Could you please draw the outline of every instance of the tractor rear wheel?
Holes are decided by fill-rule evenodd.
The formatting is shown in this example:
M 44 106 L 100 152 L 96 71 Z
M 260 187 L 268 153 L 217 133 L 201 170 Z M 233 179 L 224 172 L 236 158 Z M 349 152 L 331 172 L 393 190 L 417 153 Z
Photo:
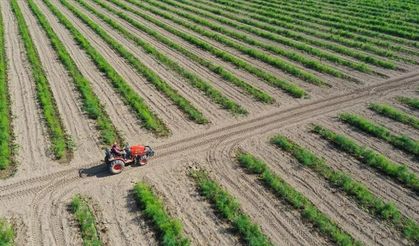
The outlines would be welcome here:
M 110 163 L 109 169 L 112 174 L 118 174 L 122 172 L 125 166 L 124 162 L 121 160 L 115 160 Z

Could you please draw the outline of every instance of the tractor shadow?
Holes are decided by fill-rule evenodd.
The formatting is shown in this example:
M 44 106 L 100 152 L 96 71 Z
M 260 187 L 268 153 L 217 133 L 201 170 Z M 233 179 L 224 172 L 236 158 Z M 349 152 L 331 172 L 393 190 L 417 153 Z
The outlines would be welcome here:
M 109 172 L 107 167 L 105 163 L 101 163 L 101 164 L 87 168 L 83 168 L 79 169 L 79 174 L 81 178 L 92 177 L 102 178 L 111 176 L 113 175 Z

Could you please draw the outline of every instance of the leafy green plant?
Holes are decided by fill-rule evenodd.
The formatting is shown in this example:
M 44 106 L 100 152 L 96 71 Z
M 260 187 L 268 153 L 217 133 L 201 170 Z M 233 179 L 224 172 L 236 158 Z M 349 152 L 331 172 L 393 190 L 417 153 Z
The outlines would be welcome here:
M 105 144 L 110 144 L 116 141 L 122 142 L 121 137 L 112 123 L 109 117 L 106 113 L 98 98 L 93 91 L 88 80 L 84 77 L 76 65 L 76 64 L 57 35 L 51 27 L 46 18 L 32 0 L 28 0 L 29 6 L 32 12 L 33 12 L 39 23 L 47 35 L 62 64 L 63 64 L 81 96 L 81 100 L 83 104 L 82 108 L 86 113 L 88 117 L 96 122 L 96 126 L 100 133 L 101 140 Z
M 397 97 L 396 99 L 401 103 L 406 105 L 412 108 L 413 109 L 419 109 L 419 99 L 417 98 L 401 97 Z
M 88 26 L 122 57 L 140 74 L 148 80 L 156 89 L 162 93 L 176 105 L 181 110 L 187 115 L 189 119 L 199 124 L 206 124 L 208 121 L 199 110 L 195 108 L 192 104 L 174 89 L 156 73 L 139 60 L 139 59 L 120 43 L 86 15 L 65 0 L 60 0 L 60 2 L 84 23 Z
M 244 213 L 240 208 L 240 205 L 237 200 L 219 185 L 216 181 L 212 180 L 204 170 L 200 170 L 191 172 L 191 177 L 193 177 L 202 195 L 206 198 L 213 204 L 216 211 L 233 226 L 235 231 L 246 244 L 247 245 L 257 246 L 272 245 L 267 236 L 262 233 L 260 227 L 252 222 L 249 216 Z
M 381 139 L 406 152 L 414 154 L 415 156 L 419 156 L 419 143 L 416 141 L 406 136 L 400 135 L 395 135 L 391 133 L 388 129 L 382 126 L 375 124 L 367 119 L 357 115 L 348 113 L 343 113 L 339 115 L 339 119 L 344 122 L 373 136 Z
M 319 135 L 325 139 L 333 143 L 338 147 L 359 160 L 361 162 L 369 166 L 378 170 L 382 173 L 405 185 L 406 186 L 416 192 L 419 192 L 419 179 L 415 173 L 410 170 L 404 165 L 400 165 L 393 162 L 386 157 L 379 153 L 363 146 L 358 145 L 358 144 L 349 138 L 343 135 L 340 135 L 334 132 L 319 125 L 314 125 L 313 132 Z
M 239 165 L 247 171 L 252 174 L 258 175 L 262 183 L 281 199 L 286 202 L 299 212 L 302 218 L 306 221 L 314 225 L 313 229 L 317 230 L 323 235 L 327 237 L 338 245 L 362 245 L 362 243 L 353 239 L 351 235 L 339 228 L 327 215 L 323 213 L 309 200 L 302 194 L 297 191 L 277 175 L 261 160 L 248 153 L 239 152 L 236 157 Z
M 306 95 L 305 90 L 300 87 L 296 85 L 283 80 L 279 79 L 273 75 L 263 70 L 259 69 L 244 61 L 235 57 L 235 56 L 217 48 L 202 40 L 170 26 L 150 16 L 130 7 L 122 2 L 118 0 L 106 0 L 125 10 L 139 16 L 156 25 L 194 45 L 199 48 L 203 49 L 209 52 L 219 58 L 227 62 L 231 63 L 237 67 L 243 69 L 252 74 L 262 79 L 271 85 L 279 88 L 283 90 L 291 95 L 295 97 L 302 97 Z M 130 0 L 127 1 L 141 8 L 144 6 L 141 3 Z
M 419 119 L 416 117 L 406 113 L 389 105 L 385 104 L 378 104 L 374 103 L 369 105 L 369 109 L 370 109 L 379 114 L 387 117 L 413 127 L 416 129 L 419 129 Z
M 71 204 L 72 212 L 75 218 L 79 225 L 83 242 L 83 245 L 88 246 L 99 246 L 104 244 L 99 237 L 96 226 L 96 221 L 95 216 L 93 212 L 89 206 L 87 199 L 79 195 L 75 195 L 72 199 Z
M 169 134 L 169 130 L 165 125 L 149 108 L 144 101 L 132 88 L 106 60 L 90 43 L 66 17 L 48 0 L 43 0 L 44 2 L 51 11 L 59 20 L 71 34 L 76 43 L 84 50 L 97 67 L 107 78 L 116 91 L 121 97 L 124 103 L 128 106 L 135 112 L 137 117 L 143 122 L 144 127 L 159 136 L 166 136 Z
M 164 54 L 160 52 L 153 46 L 143 40 L 137 36 L 133 34 L 115 21 L 106 15 L 99 12 L 94 8 L 82 0 L 77 0 L 81 5 L 101 19 L 120 33 L 120 34 L 136 43 L 140 47 L 146 52 L 154 56 L 159 61 L 163 64 L 185 78 L 192 86 L 200 90 L 208 97 L 214 102 L 218 104 L 222 107 L 229 110 L 235 114 L 245 114 L 248 112 L 239 105 L 226 97 L 219 91 L 213 87 L 206 81 L 196 74 L 184 68 Z
M 11 116 L 10 99 L 8 89 L 7 66 L 7 61 L 5 47 L 5 41 L 4 24 L 3 19 L 0 7 L 0 170 L 3 170 L 9 167 L 12 162 L 12 156 L 11 147 L 13 143 L 13 131 L 12 131 L 10 118 Z
M 134 186 L 135 198 L 146 217 L 153 223 L 153 227 L 157 230 L 160 240 L 161 245 L 174 246 L 186 245 L 190 245 L 189 240 L 183 236 L 182 229 L 182 225 L 180 221 L 175 219 L 171 218 L 166 211 L 162 202 L 153 192 L 150 186 L 143 182 L 139 182 Z
M 13 246 L 14 244 L 15 233 L 13 228 L 6 220 L 2 219 L 0 219 L 0 245 L 3 246 Z
M 326 164 L 325 160 L 318 157 L 308 150 L 298 145 L 282 135 L 277 135 L 271 138 L 271 143 L 289 153 L 303 165 L 311 169 L 326 180 L 332 185 L 340 189 L 348 196 L 353 198 L 357 201 L 358 205 L 374 216 L 378 216 L 382 220 L 387 221 L 401 231 L 406 238 L 416 243 L 419 239 L 419 225 L 413 220 L 401 214 L 395 204 L 391 203 L 387 203 L 377 196 L 376 196 L 363 184 L 355 180 L 344 172 L 335 170 Z
M 12 10 L 15 15 L 17 21 L 19 33 L 23 41 L 29 63 L 31 67 L 32 75 L 35 82 L 36 90 L 36 94 L 43 116 L 44 121 L 48 130 L 49 136 L 51 141 L 52 149 L 56 159 L 61 159 L 67 156 L 71 151 L 70 144 L 70 140 L 66 133 L 56 105 L 57 105 L 52 92 L 47 78 L 35 46 L 26 23 L 19 6 L 16 0 L 12 0 L 11 3 Z

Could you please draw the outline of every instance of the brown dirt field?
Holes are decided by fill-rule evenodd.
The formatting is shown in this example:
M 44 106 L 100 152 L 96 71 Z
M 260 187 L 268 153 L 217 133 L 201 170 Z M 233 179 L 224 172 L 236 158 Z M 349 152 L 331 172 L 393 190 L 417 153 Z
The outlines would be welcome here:
M 401 95 L 418 97 L 419 67 L 408 67 L 408 73 L 385 71 L 392 79 L 352 74 L 363 80 L 363 84 L 334 79 L 326 75 L 319 75 L 333 84 L 333 88 L 319 88 L 305 83 L 261 62 L 243 55 L 214 41 L 202 39 L 263 69 L 302 85 L 310 91 L 310 99 L 294 99 L 277 89 L 273 88 L 254 76 L 225 62 L 132 14 L 127 14 L 200 56 L 222 66 L 247 82 L 265 91 L 277 100 L 272 106 L 257 102 L 212 72 L 138 30 L 111 14 L 109 16 L 177 62 L 208 81 L 227 96 L 245 107 L 251 113 L 245 117 L 234 117 L 214 104 L 180 77 L 71 0 L 68 1 L 90 17 L 119 42 L 184 96 L 211 120 L 211 124 L 200 126 L 190 121 L 163 95 L 152 86 L 102 40 L 57 0 L 50 0 L 81 32 L 171 129 L 173 134 L 166 138 L 157 138 L 141 127 L 141 123 L 115 92 L 109 82 L 41 0 L 34 0 L 66 47 L 82 73 L 89 81 L 115 126 L 129 143 L 150 144 L 157 153 L 147 166 L 128 166 L 121 175 L 110 175 L 102 160 L 102 151 L 94 124 L 82 113 L 80 98 L 64 68 L 59 61 L 45 34 L 36 21 L 26 2 L 19 2 L 44 67 L 66 129 L 76 142 L 75 157 L 68 166 L 52 161 L 47 149 L 48 139 L 36 100 L 33 80 L 9 1 L 0 1 L 5 26 L 9 81 L 13 116 L 13 129 L 16 136 L 15 143 L 19 145 L 17 173 L 13 176 L 0 181 L 0 217 L 6 217 L 15 225 L 16 245 L 79 245 L 83 243 L 78 226 L 69 209 L 70 200 L 76 193 L 90 198 L 100 236 L 105 245 L 158 245 L 159 241 L 153 228 L 136 203 L 133 194 L 133 185 L 139 181 L 147 181 L 162 200 L 169 214 L 181 221 L 184 233 L 191 241 L 191 245 L 239 245 L 243 244 L 230 225 L 217 214 L 211 204 L 199 194 L 194 182 L 188 175 L 191 169 L 203 168 L 232 195 L 236 197 L 242 209 L 261 229 L 274 245 L 332 245 L 333 243 L 302 218 L 299 212 L 267 190 L 256 177 L 243 171 L 233 158 L 238 149 L 246 150 L 265 161 L 273 171 L 298 191 L 354 238 L 368 245 L 413 245 L 390 225 L 372 216 L 354 201 L 308 168 L 304 167 L 288 154 L 268 143 L 270 137 L 277 133 L 284 134 L 324 159 L 334 169 L 343 171 L 369 188 L 371 192 L 388 202 L 393 202 L 402 213 L 419 223 L 418 196 L 389 178 L 366 166 L 309 131 L 310 123 L 319 123 L 339 132 L 349 135 L 357 141 L 385 155 L 395 162 L 404 163 L 419 176 L 418 160 L 382 141 L 355 130 L 335 119 L 339 112 L 354 112 L 386 126 L 394 133 L 407 135 L 418 141 L 419 132 L 413 128 L 378 115 L 366 108 L 369 102 L 386 102 L 419 118 L 419 112 L 400 105 L 394 98 Z M 188 33 L 194 33 L 156 16 L 159 20 Z M 88 2 L 104 13 L 109 13 L 88 0 Z

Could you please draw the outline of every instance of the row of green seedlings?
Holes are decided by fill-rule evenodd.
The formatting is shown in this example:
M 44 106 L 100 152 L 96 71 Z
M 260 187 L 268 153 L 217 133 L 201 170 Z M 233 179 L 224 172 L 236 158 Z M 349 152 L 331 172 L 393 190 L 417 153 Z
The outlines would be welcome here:
M 324 236 L 338 245 L 362 245 L 362 243 L 356 240 L 349 234 L 343 230 L 325 214 L 320 211 L 312 202 L 301 193 L 300 193 L 270 169 L 265 162 L 248 153 L 239 152 L 236 157 L 240 166 L 249 173 L 252 174 L 258 175 L 261 182 L 267 188 L 279 198 L 292 206 L 296 210 L 299 212 L 304 221 L 312 224 L 314 229 Z
M 383 116 L 387 117 L 404 124 L 409 125 L 416 129 L 419 129 L 419 118 L 404 112 L 398 109 L 386 104 L 378 104 L 374 103 L 369 105 L 369 109 Z
M 261 1 L 251 1 L 233 0 L 233 1 L 242 3 L 252 7 L 252 8 L 259 9 L 267 10 L 271 12 L 276 12 L 277 13 L 284 14 L 291 17 L 313 23 L 316 23 L 325 27 L 334 28 L 345 30 L 368 36 L 377 38 L 381 38 L 385 40 L 403 44 L 408 45 L 414 47 L 419 47 L 416 41 L 401 38 L 390 35 L 377 31 L 367 29 L 353 25 L 349 25 L 344 23 L 335 22 L 325 19 L 316 18 L 309 15 L 303 14 L 296 12 L 289 12 L 289 10 L 284 9 L 280 7 L 272 7 L 265 5 L 265 3 Z
M 419 98 L 415 98 L 405 97 L 402 96 L 400 97 L 395 98 L 401 103 L 408 106 L 413 109 L 419 109 Z
M 259 29 L 249 25 L 241 24 L 240 22 L 234 21 L 228 18 L 222 17 L 224 14 L 210 14 L 213 13 L 219 13 L 221 12 L 219 8 L 210 8 L 209 5 L 202 5 L 195 1 L 193 2 L 182 0 L 176 2 L 170 1 L 163 1 L 169 3 L 173 6 L 177 6 L 197 14 L 200 16 L 215 20 L 221 23 L 232 27 L 236 29 L 255 34 L 257 36 L 274 41 L 280 44 L 288 46 L 318 57 L 323 58 L 334 63 L 339 64 L 367 73 L 371 73 L 371 69 L 366 64 L 354 62 L 348 60 L 297 41 Z M 246 40 L 249 44 L 253 44 L 277 54 L 286 56 L 291 59 L 298 61 L 305 62 L 306 66 L 314 69 L 320 72 L 325 72 L 338 77 L 342 77 L 341 72 L 336 73 L 335 69 L 329 71 L 329 66 L 323 65 L 318 62 L 312 65 L 309 61 L 303 56 L 300 60 L 300 55 L 296 55 L 296 53 L 281 49 L 276 46 L 271 45 L 256 41 L 248 36 L 222 27 L 211 22 L 205 21 L 215 30 L 222 33 L 229 33 L 230 36 L 235 37 L 242 40 Z M 232 19 L 240 18 L 242 17 L 236 17 L 229 12 L 224 15 L 227 16 L 232 17 Z M 177 4 L 180 2 L 185 4 Z
M 222 93 L 213 87 L 206 81 L 205 81 L 200 77 L 197 74 L 193 73 L 179 65 L 179 64 L 160 52 L 153 46 L 143 40 L 137 36 L 133 34 L 115 21 L 106 15 L 99 12 L 93 7 L 87 4 L 82 0 L 77 0 L 82 6 L 105 22 L 114 29 L 118 31 L 122 35 L 128 39 L 133 41 L 138 46 L 142 48 L 147 53 L 152 55 L 162 63 L 185 78 L 192 86 L 200 90 L 208 97 L 214 102 L 218 104 L 223 108 L 228 110 L 234 114 L 245 114 L 248 112 L 239 105 L 233 101 L 222 95 Z
M 365 164 L 375 169 L 388 176 L 394 180 L 402 184 L 413 191 L 417 193 L 419 192 L 419 177 L 406 166 L 395 163 L 383 155 L 364 146 L 360 145 L 347 136 L 338 134 L 330 130 L 319 125 L 315 125 L 313 128 L 313 132 L 332 143 L 345 152 L 359 160 L 360 162 Z
M 84 14 L 78 9 L 65 0 L 60 0 L 60 2 L 78 18 L 90 28 L 115 51 L 129 63 L 132 67 L 158 90 L 174 103 L 189 119 L 199 124 L 205 124 L 209 122 L 207 118 L 185 98 L 174 89 L 155 72 L 149 68 L 132 53 L 96 23 L 86 15 Z
M 285 72 L 303 80 L 310 83 L 317 85 L 324 85 L 325 83 L 322 79 L 315 75 L 311 73 L 299 68 L 293 64 L 286 61 L 278 57 L 275 57 L 268 54 L 259 50 L 243 45 L 222 35 L 206 29 L 199 26 L 194 22 L 190 22 L 180 18 L 180 17 L 170 14 L 169 13 L 170 9 L 158 3 L 148 0 L 142 1 L 143 9 L 155 14 L 193 31 L 203 36 L 207 37 L 225 45 L 234 49 L 246 55 L 248 55 L 275 67 Z M 144 1 L 151 5 L 143 5 Z M 150 6 L 152 5 L 157 6 L 157 8 Z
M 12 151 L 13 147 L 13 132 L 10 119 L 12 114 L 10 104 L 10 99 L 8 83 L 7 68 L 7 62 L 5 46 L 5 38 L 3 16 L 2 17 L 1 6 L 0 9 L 0 170 L 4 170 L 10 167 L 13 163 L 13 155 Z
M 184 236 L 183 233 L 182 225 L 180 221 L 171 217 L 167 212 L 162 201 L 155 195 L 151 187 L 147 184 L 143 182 L 139 182 L 134 186 L 135 198 L 140 208 L 143 212 L 146 218 L 150 220 L 153 225 L 152 227 L 156 230 L 159 238 L 160 244 L 166 246 L 176 246 L 174 245 L 183 246 L 190 245 L 189 239 Z
M 303 14 L 312 16 L 313 17 L 331 21 L 359 27 L 388 34 L 391 35 L 413 40 L 419 40 L 419 37 L 417 33 L 417 29 L 408 28 L 407 26 L 400 26 L 400 25 L 396 27 L 387 22 L 383 26 L 383 23 L 373 24 L 367 23 L 365 19 L 357 19 L 352 16 L 348 16 L 340 14 L 336 11 L 328 12 L 324 12 L 318 9 L 304 4 L 292 2 L 281 2 L 272 6 L 276 7 L 280 7 L 288 11 L 292 11 Z
M 302 165 L 311 169 L 321 177 L 328 181 L 332 186 L 339 189 L 348 196 L 354 199 L 360 207 L 375 217 L 377 217 L 383 221 L 388 222 L 401 231 L 405 237 L 413 242 L 419 242 L 419 225 L 413 220 L 403 215 L 393 203 L 388 203 L 375 195 L 363 184 L 355 180 L 346 173 L 341 171 L 337 171 L 326 164 L 325 160 L 318 157 L 316 155 L 293 142 L 289 139 L 281 135 L 276 135 L 271 139 L 271 143 L 289 153 L 301 163 Z
M 206 42 L 201 39 L 188 34 L 162 22 L 153 17 L 131 7 L 118 0 L 106 0 L 111 2 L 122 9 L 134 14 L 148 21 L 181 38 L 191 44 L 210 53 L 226 62 L 230 63 L 241 69 L 242 69 L 260 78 L 264 81 L 273 86 L 281 89 L 292 96 L 299 98 L 306 96 L 307 94 L 305 90 L 297 85 L 284 80 L 279 79 L 274 75 L 256 67 L 245 61 L 234 56 L 229 53 L 215 47 Z M 138 2 L 131 0 L 126 0 L 130 3 L 139 7 L 143 9 L 144 5 Z
M 12 0 L 11 3 L 12 10 L 16 18 L 20 35 L 22 39 L 26 51 L 26 55 L 30 65 L 36 88 L 36 94 L 43 116 L 43 118 L 47 128 L 51 143 L 51 149 L 56 159 L 61 160 L 65 160 L 69 158 L 72 151 L 72 142 L 69 136 L 67 135 L 63 125 L 62 119 L 60 117 L 56 102 L 50 87 L 49 83 L 38 54 L 21 10 L 16 0 Z
M 237 4 L 233 1 L 215 0 L 218 4 L 213 3 L 208 5 L 215 7 L 217 9 L 227 10 L 227 13 L 233 13 L 237 16 L 229 15 L 235 18 L 241 19 L 245 23 L 250 21 L 240 17 L 247 16 L 254 20 L 257 20 L 267 24 L 277 25 L 285 28 L 289 31 L 292 30 L 323 39 L 328 40 L 345 45 L 346 46 L 360 49 L 371 52 L 378 55 L 391 58 L 404 59 L 401 57 L 397 57 L 391 52 L 388 50 L 396 51 L 400 51 L 411 54 L 419 54 L 419 53 L 396 44 L 380 39 L 375 38 L 375 36 L 370 37 L 361 35 L 348 31 L 345 29 L 331 29 L 327 27 L 316 26 L 311 22 L 302 21 L 276 12 L 260 9 L 253 9 L 241 4 Z M 286 35 L 286 31 L 284 30 L 282 35 Z M 253 22 L 259 24 L 256 26 L 261 27 L 260 23 Z
M 152 29 L 133 19 L 123 12 L 118 10 L 102 1 L 98 0 L 92 0 L 103 8 L 119 17 L 127 22 L 137 29 L 148 34 L 160 42 L 177 51 L 193 61 L 207 68 L 211 71 L 217 74 L 222 77 L 225 81 L 229 82 L 238 87 L 244 90 L 247 94 L 252 96 L 255 100 L 266 103 L 273 103 L 274 99 L 266 93 L 242 80 L 221 66 L 213 63 L 210 61 L 205 59 L 191 51 L 187 49 L 163 35 Z
M 300 63 L 306 67 L 322 73 L 326 73 L 339 78 L 347 79 L 351 79 L 351 77 L 335 69 L 328 65 L 323 64 L 320 62 L 306 57 L 295 52 L 286 50 L 257 40 L 252 37 L 224 27 L 208 20 L 209 19 L 214 19 L 218 20 L 219 18 L 199 10 L 190 7 L 191 5 L 180 4 L 176 1 L 166 0 L 161 1 L 172 6 L 169 8 L 159 4 L 154 1 L 147 1 L 162 9 L 164 9 L 192 21 L 196 24 L 207 27 L 217 32 L 228 36 L 240 41 L 242 41 L 250 45 L 259 47 L 263 49 L 285 57 L 296 62 Z M 181 11 L 183 9 L 189 12 Z M 198 16 L 206 17 L 202 18 Z M 175 7 L 176 9 L 171 8 Z
M 203 170 L 191 172 L 191 176 L 195 181 L 202 196 L 204 196 L 214 207 L 214 208 L 220 216 L 230 223 L 240 238 L 246 245 L 255 246 L 268 246 L 272 245 L 268 237 L 261 231 L 260 226 L 252 222 L 251 218 L 243 212 L 238 201 L 231 195 L 218 183 L 209 177 L 208 173 Z
M 15 232 L 13 227 L 9 222 L 4 219 L 0 218 L 0 245 L 5 246 L 11 246 L 15 245 L 14 242 L 15 236 Z
M 82 109 L 87 115 L 91 119 L 95 121 L 96 127 L 100 133 L 100 137 L 102 142 L 107 145 L 116 142 L 122 142 L 122 139 L 100 102 L 100 100 L 94 92 L 89 82 L 82 74 L 62 42 L 52 28 L 45 16 L 35 4 L 32 0 L 28 0 L 29 6 L 34 15 L 37 19 L 38 22 L 45 32 L 52 46 L 61 62 L 67 71 L 81 97 L 82 105 Z
M 97 67 L 99 71 L 101 71 L 111 84 L 114 89 L 120 96 L 124 103 L 131 108 L 131 109 L 142 122 L 143 123 L 143 127 L 152 132 L 158 136 L 167 136 L 170 132 L 166 126 L 150 109 L 143 100 L 125 80 L 107 61 L 90 43 L 70 21 L 48 0 L 43 0 L 44 2 L 51 11 L 58 19 L 63 26 L 69 31 L 72 37 L 79 46 L 79 47 L 83 49 Z
M 343 14 L 347 17 L 358 18 L 356 19 L 361 19 L 366 23 L 378 25 L 385 25 L 389 23 L 393 25 L 403 26 L 416 27 L 416 25 L 400 19 L 394 18 L 390 15 L 380 15 L 376 13 L 367 12 L 363 9 L 360 9 L 352 6 L 348 6 L 348 8 L 343 8 L 338 3 L 337 5 L 324 2 L 314 1 L 309 1 L 311 2 L 306 1 L 306 5 L 317 7 L 321 7 L 319 8 L 323 11 L 331 11 Z
M 81 235 L 83 241 L 83 245 L 93 246 L 97 246 L 104 245 L 98 233 L 96 225 L 96 220 L 95 215 L 92 209 L 89 204 L 90 204 L 89 199 L 80 195 L 75 195 L 71 201 L 71 210 L 74 216 L 74 217 L 78 224 L 80 229 Z
M 238 12 L 237 9 L 244 8 L 240 6 L 236 8 L 225 6 L 211 4 L 205 5 L 203 1 L 196 1 L 200 3 L 198 7 L 214 13 L 219 13 L 228 18 L 239 22 L 265 31 L 272 34 L 266 35 L 264 37 L 275 37 L 274 41 L 278 42 L 281 38 L 281 36 L 285 37 L 308 44 L 326 49 L 331 51 L 349 56 L 366 63 L 389 69 L 397 69 L 394 63 L 386 60 L 375 58 L 375 57 L 355 49 L 349 48 L 336 43 L 324 42 L 320 40 L 316 39 L 317 38 L 334 41 L 350 47 L 367 49 L 384 57 L 394 57 L 394 54 L 386 50 L 378 48 L 372 48 L 366 44 L 361 42 L 350 41 L 345 38 L 339 38 L 335 35 L 332 35 L 327 32 L 320 32 L 315 29 L 292 23 L 286 20 L 281 20 L 269 18 L 266 17 L 269 13 L 262 16 L 253 14 L 253 12 Z M 216 0 L 216 2 L 226 5 L 234 5 L 221 0 Z M 281 15 L 280 14 L 280 19 L 291 19 L 291 18 Z M 237 12 L 240 14 L 232 14 L 232 12 Z M 245 11 L 253 11 L 251 8 Z M 310 35 L 316 37 L 314 38 L 306 35 Z M 254 12 L 259 12 L 255 8 Z M 208 5 L 215 6 L 213 7 L 208 7 Z
M 369 120 L 365 118 L 355 114 L 345 113 L 339 114 L 339 119 L 343 122 L 348 124 L 354 127 L 375 137 L 381 139 L 406 152 L 414 155 L 419 158 L 419 143 L 411 138 L 403 135 L 397 135 L 393 134 L 390 130 L 383 126 L 376 124 Z

